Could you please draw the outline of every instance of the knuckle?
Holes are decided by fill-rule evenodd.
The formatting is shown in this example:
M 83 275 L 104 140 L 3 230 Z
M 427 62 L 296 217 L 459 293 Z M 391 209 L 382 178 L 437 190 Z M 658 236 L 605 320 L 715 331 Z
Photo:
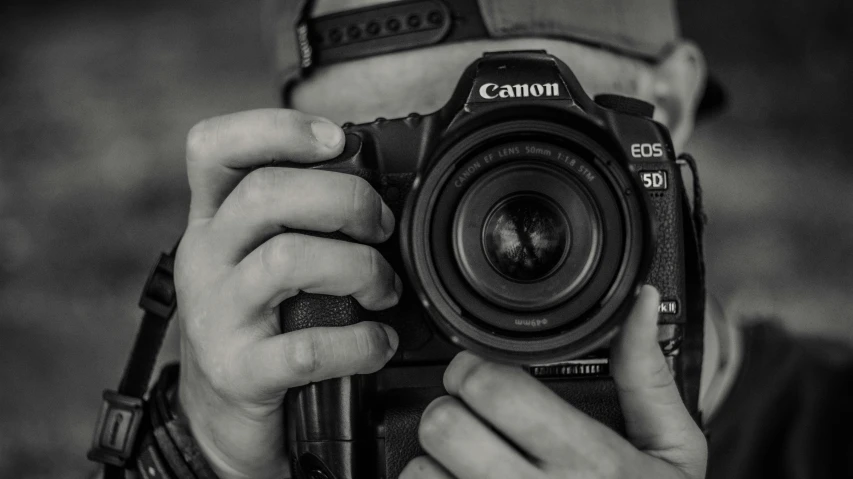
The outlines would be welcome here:
M 280 277 L 291 278 L 300 274 L 301 258 L 304 258 L 307 248 L 307 242 L 305 237 L 301 235 L 285 233 L 277 236 L 268 241 L 261 249 L 260 260 L 263 271 L 270 277 Z
M 350 219 L 357 220 L 363 220 L 366 218 L 372 219 L 376 217 L 375 212 L 380 205 L 378 195 L 370 184 L 364 179 L 360 177 L 350 175 L 348 178 L 349 185 L 349 201 L 350 209 L 349 211 Z
M 219 116 L 203 120 L 193 126 L 188 133 L 186 143 L 186 154 L 188 163 L 194 163 L 203 161 L 209 153 L 215 150 L 222 140 L 222 132 L 227 131 L 229 126 L 234 121 L 228 116 Z
M 427 448 L 431 445 L 442 442 L 447 435 L 450 428 L 458 422 L 461 412 L 460 407 L 455 400 L 448 396 L 443 396 L 433 401 L 424 412 L 422 416 L 418 431 L 418 437 L 422 444 Z
M 296 128 L 301 121 L 301 114 L 295 110 L 289 109 L 277 109 L 272 112 L 272 119 L 273 127 L 278 131 L 284 131 Z
M 204 156 L 204 152 L 208 142 L 211 138 L 210 132 L 213 128 L 212 124 L 216 122 L 216 119 L 206 119 L 195 124 L 188 132 L 186 140 L 186 158 L 188 163 L 196 161 Z
M 237 202 L 242 208 L 247 209 L 260 207 L 269 201 L 270 196 L 269 193 L 275 189 L 275 185 L 279 183 L 282 173 L 281 169 L 268 167 L 257 169 L 249 173 L 239 184 L 235 193 Z
M 673 387 L 675 387 L 673 374 L 666 362 L 662 360 L 658 366 L 651 372 L 648 387 L 651 389 L 667 389 Z
M 374 248 L 361 245 L 361 264 L 360 268 L 368 282 L 374 281 L 381 276 L 384 270 L 384 263 L 385 261 L 381 254 Z
M 680 429 L 673 432 L 670 436 L 673 438 L 672 449 L 683 451 L 685 458 L 685 463 L 689 462 L 689 458 L 697 458 L 704 460 L 707 456 L 707 450 L 708 446 L 706 438 L 701 429 L 696 423 L 691 420 L 687 420 L 681 423 Z
M 621 393 L 628 394 L 634 394 L 652 391 L 659 391 L 676 388 L 673 375 L 668 365 L 665 361 L 660 361 L 660 364 L 643 366 L 643 374 L 632 377 L 618 377 L 615 383 L 617 388 Z
M 283 356 L 287 367 L 292 373 L 299 377 L 311 376 L 321 369 L 322 365 L 322 359 L 321 348 L 317 335 L 314 331 L 306 331 L 306 333 L 298 337 L 289 348 L 286 349 Z

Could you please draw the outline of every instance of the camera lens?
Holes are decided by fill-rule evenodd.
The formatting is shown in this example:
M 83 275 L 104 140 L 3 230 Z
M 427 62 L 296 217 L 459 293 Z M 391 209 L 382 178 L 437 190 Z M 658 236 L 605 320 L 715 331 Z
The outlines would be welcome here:
M 483 233 L 483 246 L 490 265 L 501 274 L 510 279 L 521 282 L 528 282 L 540 280 L 551 274 L 562 262 L 568 249 L 569 225 L 566 216 L 552 200 L 534 193 L 522 193 L 507 198 L 495 206 L 486 221 Z
M 415 179 L 410 204 L 401 221 L 401 254 L 412 284 L 428 314 L 452 342 L 480 353 L 528 364 L 568 357 L 601 346 L 621 320 L 616 316 L 646 273 L 641 259 L 649 257 L 648 220 L 641 197 L 633 192 L 636 181 L 620 159 L 621 151 L 610 149 L 579 131 L 544 121 L 522 119 L 505 121 L 479 128 L 439 150 L 429 167 Z
M 461 185 L 464 192 L 457 204 L 454 221 L 450 227 L 453 240 L 453 251 L 458 267 L 469 287 L 490 304 L 512 311 L 541 311 L 567 300 L 585 285 L 598 260 L 602 237 L 598 208 L 584 187 L 565 172 L 544 162 L 526 159 L 523 154 L 519 160 L 496 168 L 471 180 L 471 186 Z

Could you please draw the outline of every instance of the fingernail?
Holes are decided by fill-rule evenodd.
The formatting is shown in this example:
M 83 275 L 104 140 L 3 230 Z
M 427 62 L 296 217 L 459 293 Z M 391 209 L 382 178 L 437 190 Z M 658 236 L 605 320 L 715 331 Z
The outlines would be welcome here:
M 337 126 L 327 121 L 316 120 L 311 123 L 311 129 L 316 140 L 324 146 L 330 149 L 337 147 L 341 142 L 343 138 L 343 134 L 341 129 Z
M 381 324 L 386 333 L 390 349 L 388 356 L 393 356 L 397 349 L 399 342 L 399 337 L 395 330 L 390 326 L 385 324 Z
M 383 202 L 382 207 L 381 227 L 386 239 L 393 234 L 395 227 L 395 218 L 392 212 L 388 206 Z

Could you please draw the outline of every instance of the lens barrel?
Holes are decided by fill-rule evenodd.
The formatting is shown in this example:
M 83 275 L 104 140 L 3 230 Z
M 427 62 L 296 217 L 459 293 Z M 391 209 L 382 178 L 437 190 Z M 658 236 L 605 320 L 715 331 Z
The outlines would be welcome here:
M 616 159 L 622 155 L 579 131 L 546 121 L 518 119 L 477 130 L 451 144 L 436 157 L 428 171 L 419 177 L 401 226 L 404 264 L 422 303 L 438 326 L 458 345 L 496 357 L 523 363 L 564 359 L 601 345 L 614 333 L 620 321 L 614 314 L 639 285 L 642 257 L 649 244 L 649 218 L 625 163 Z

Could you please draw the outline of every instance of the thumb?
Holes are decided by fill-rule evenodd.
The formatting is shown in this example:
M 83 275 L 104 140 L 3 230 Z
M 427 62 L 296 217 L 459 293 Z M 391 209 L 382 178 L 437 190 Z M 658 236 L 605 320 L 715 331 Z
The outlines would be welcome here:
M 611 370 L 616 383 L 621 407 L 625 418 L 628 439 L 638 448 L 674 464 L 689 468 L 693 465 L 700 467 L 705 463 L 706 445 L 703 434 L 689 414 L 681 399 L 669 367 L 657 342 L 657 325 L 660 296 L 654 287 L 644 285 L 633 309 L 614 342 L 611 352 Z

